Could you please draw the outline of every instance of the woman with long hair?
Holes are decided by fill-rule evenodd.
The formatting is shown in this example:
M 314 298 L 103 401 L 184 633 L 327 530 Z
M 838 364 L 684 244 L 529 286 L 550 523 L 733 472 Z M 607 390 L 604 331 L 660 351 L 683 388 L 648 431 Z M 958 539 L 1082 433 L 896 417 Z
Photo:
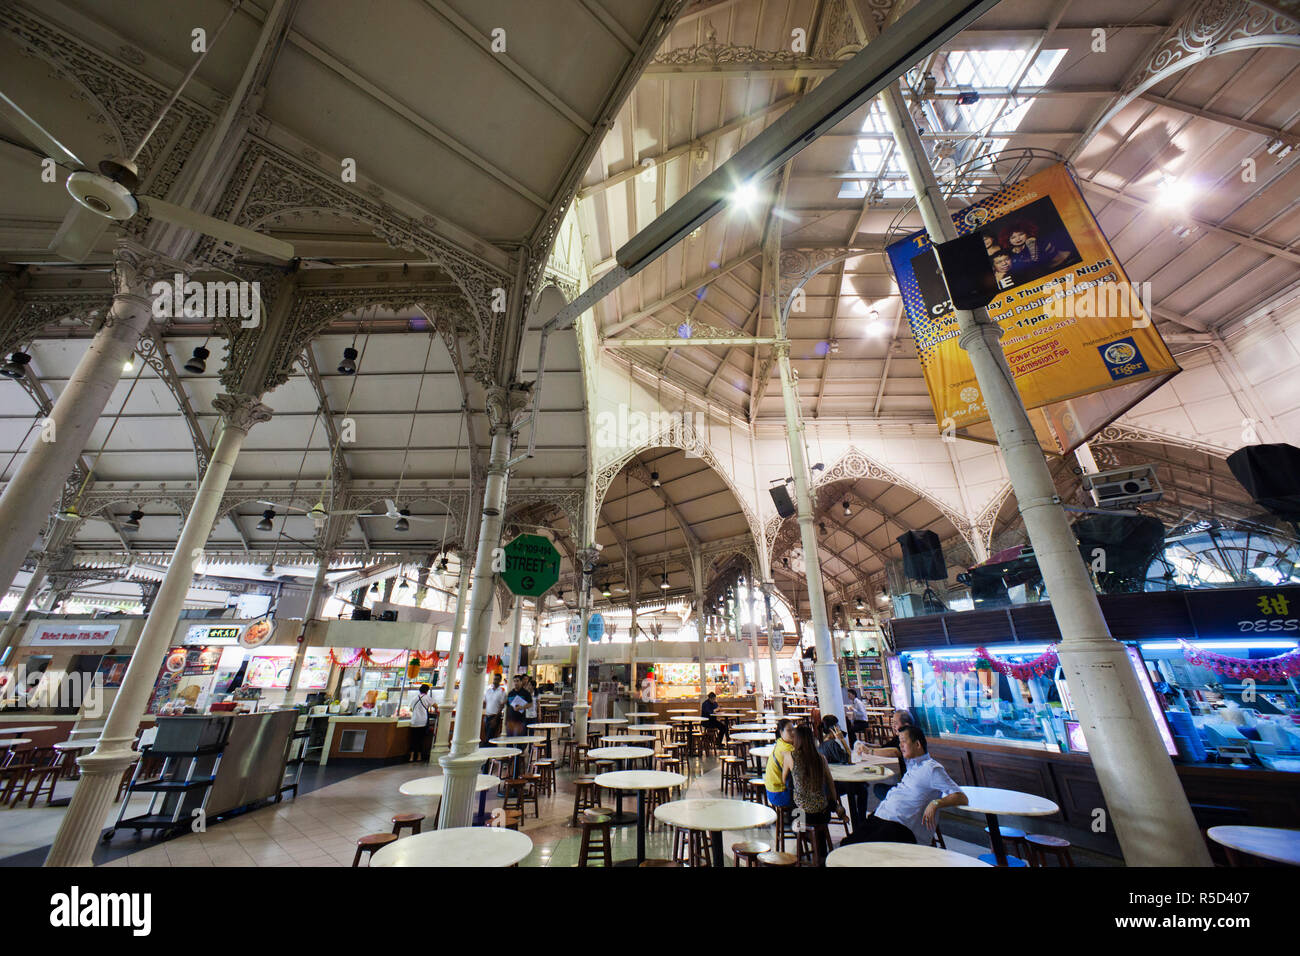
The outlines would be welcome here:
M 806 724 L 795 727 L 793 749 L 783 757 L 783 771 L 792 781 L 795 802 L 803 811 L 806 825 L 814 830 L 817 865 L 822 866 L 830 848 L 828 827 L 832 810 L 837 800 L 834 783 L 828 763 L 817 747 L 815 735 Z

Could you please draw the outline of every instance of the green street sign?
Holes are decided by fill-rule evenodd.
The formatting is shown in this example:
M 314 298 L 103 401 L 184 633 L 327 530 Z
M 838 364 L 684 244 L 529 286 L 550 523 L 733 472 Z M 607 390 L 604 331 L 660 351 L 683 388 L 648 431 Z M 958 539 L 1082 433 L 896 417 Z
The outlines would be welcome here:
M 539 535 L 525 534 L 517 537 L 504 547 L 505 567 L 501 577 L 513 595 L 536 597 L 542 595 L 558 582 L 560 563 L 560 554 L 548 539 Z

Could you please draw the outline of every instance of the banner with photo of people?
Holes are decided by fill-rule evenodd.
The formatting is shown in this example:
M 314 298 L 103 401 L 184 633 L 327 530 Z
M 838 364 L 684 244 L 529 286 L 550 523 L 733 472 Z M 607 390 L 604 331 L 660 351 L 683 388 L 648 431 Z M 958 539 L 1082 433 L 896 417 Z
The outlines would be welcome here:
M 954 215 L 959 236 L 979 235 L 984 251 L 961 259 L 964 275 L 954 276 L 946 243 L 944 259 L 949 262 L 949 284 L 990 290 L 988 313 L 1005 331 L 1000 342 L 1043 447 L 1060 454 L 1077 447 L 1180 370 L 1151 321 L 1149 294 L 1129 281 L 1068 169 L 1060 163 L 1007 187 Z M 935 250 L 924 230 L 886 247 L 918 349 L 918 355 L 939 426 L 967 438 L 994 441 L 985 405 L 969 359 L 958 343 L 959 327 Z

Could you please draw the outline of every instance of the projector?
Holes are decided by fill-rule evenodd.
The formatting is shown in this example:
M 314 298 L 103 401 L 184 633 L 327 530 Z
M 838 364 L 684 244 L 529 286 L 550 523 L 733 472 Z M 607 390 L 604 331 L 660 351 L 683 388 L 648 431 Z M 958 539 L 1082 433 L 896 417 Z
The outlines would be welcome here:
M 1159 484 L 1154 466 L 1146 465 L 1083 475 L 1084 487 L 1090 491 L 1095 504 L 1102 507 L 1124 506 L 1160 499 L 1163 493 Z

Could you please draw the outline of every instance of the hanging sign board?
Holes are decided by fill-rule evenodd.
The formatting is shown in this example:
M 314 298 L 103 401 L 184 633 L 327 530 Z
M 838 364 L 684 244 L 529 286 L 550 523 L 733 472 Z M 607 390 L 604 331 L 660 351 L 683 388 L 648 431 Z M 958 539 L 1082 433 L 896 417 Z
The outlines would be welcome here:
M 511 593 L 517 596 L 541 596 L 559 581 L 560 555 L 552 543 L 541 535 L 525 534 L 515 538 L 504 549 L 505 567 L 501 577 Z
M 1129 281 L 1067 168 L 1059 163 L 958 212 L 953 218 L 960 236 L 979 235 L 987 257 L 944 255 L 954 289 L 992 288 L 988 315 L 1004 329 L 1001 345 L 1042 446 L 1059 454 L 1073 450 L 1180 371 L 1151 321 L 1149 295 Z M 978 440 L 994 441 L 986 405 L 968 356 L 958 343 L 959 330 L 949 293 L 927 234 L 922 231 L 886 247 L 918 349 L 918 355 L 940 431 Z
M 77 625 L 52 622 L 41 624 L 30 629 L 23 643 L 28 646 L 76 646 L 99 645 L 107 646 L 115 643 L 119 627 L 117 623 L 109 624 L 87 624 Z
M 569 619 L 566 625 L 566 633 L 570 642 L 577 642 L 582 632 L 582 623 L 580 615 L 574 614 Z
M 595 642 L 599 642 L 605 634 L 605 621 L 602 614 L 597 612 L 590 615 L 588 619 L 587 634 L 590 641 Z

